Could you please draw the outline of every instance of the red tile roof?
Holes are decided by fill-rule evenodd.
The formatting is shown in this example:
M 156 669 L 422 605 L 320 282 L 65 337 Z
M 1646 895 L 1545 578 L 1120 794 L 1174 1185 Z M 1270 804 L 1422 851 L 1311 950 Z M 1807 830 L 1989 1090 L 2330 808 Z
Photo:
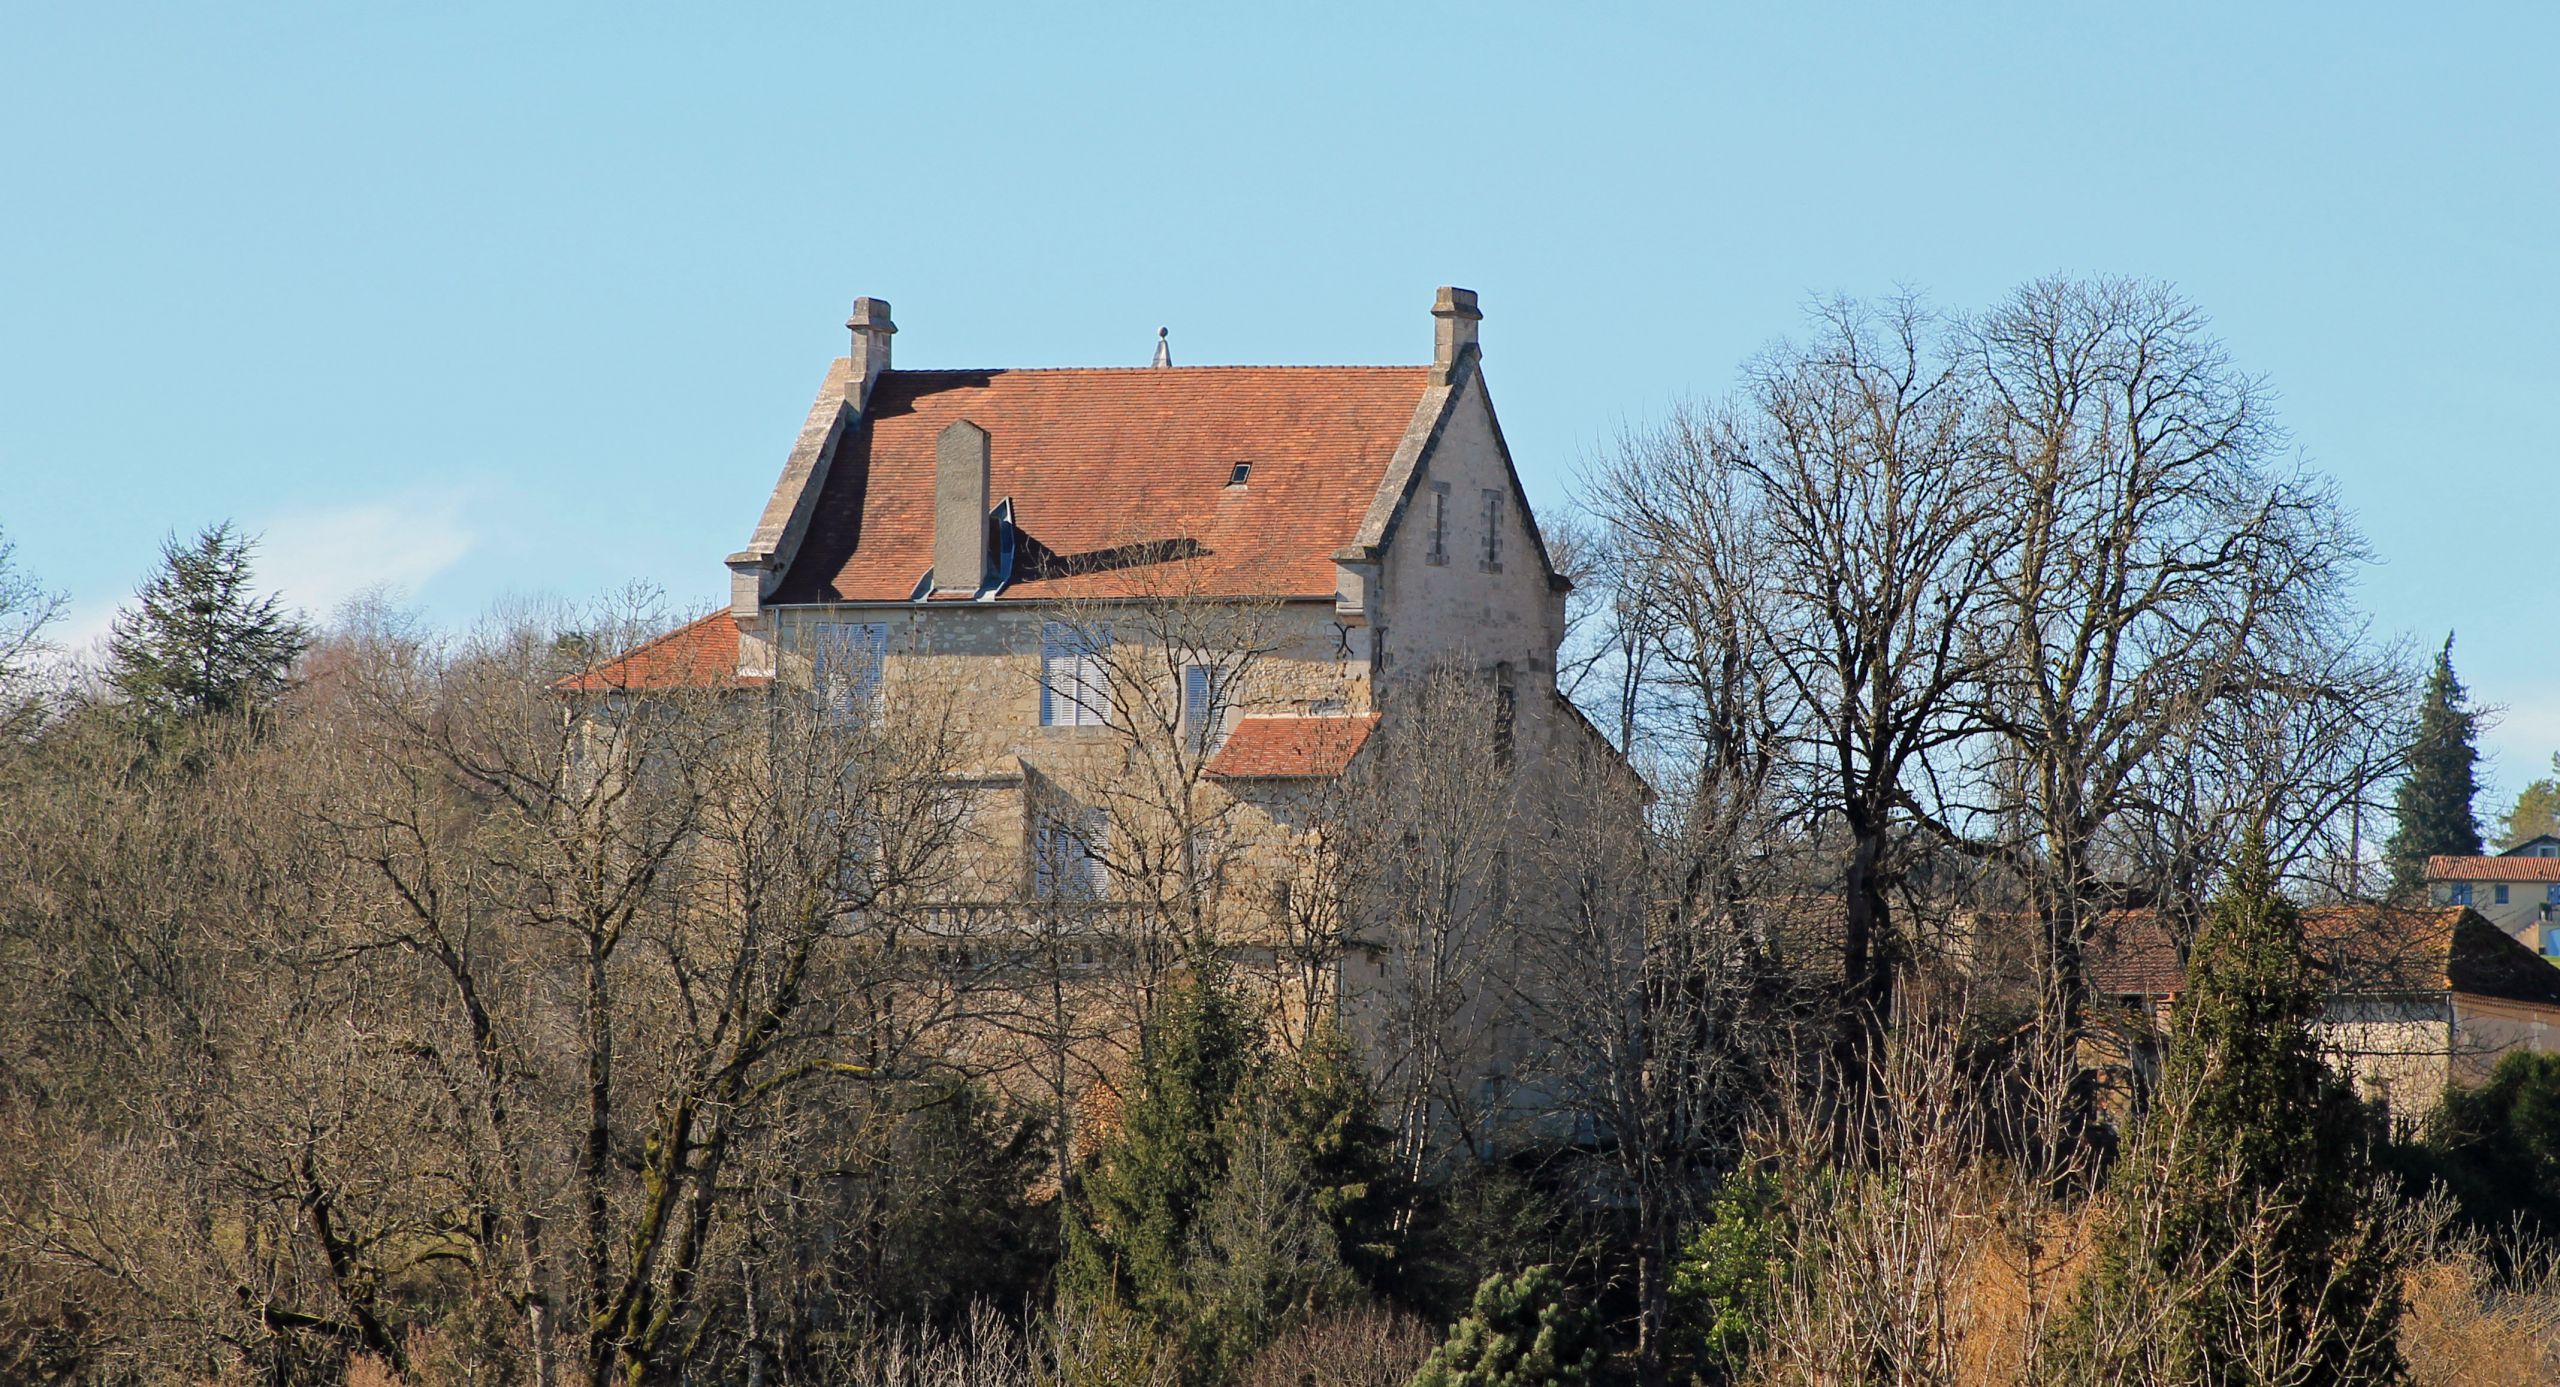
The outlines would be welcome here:
M 770 682 L 763 678 L 737 675 L 741 637 L 729 610 L 725 608 L 687 623 L 624 654 L 554 684 L 561 692 L 603 692 L 723 687 L 752 687 Z
M 862 423 L 841 441 L 795 559 L 771 602 L 909 601 L 932 563 L 936 439 L 948 424 L 966 418 L 990 433 L 990 506 L 1010 497 L 1022 540 L 1007 598 L 1048 599 L 1145 591 L 1207 595 L 1330 596 L 1338 583 L 1330 554 L 1353 541 L 1429 382 L 1422 367 L 1210 367 L 884 372 Z M 1229 485 L 1237 462 L 1254 464 L 1244 485 Z
M 2174 941 L 2159 916 L 2146 913 L 2115 912 L 2102 917 L 2095 923 L 2083 958 L 2091 989 L 2102 996 L 2171 996 L 2183 987 L 2185 969 Z
M 2460 907 L 2338 907 L 2305 910 L 2302 920 L 2305 950 L 2334 992 L 2377 994 L 2447 991 L 2560 1006 L 2560 970 L 2471 909 Z M 2184 987 L 2185 971 L 2170 936 L 2156 916 L 2119 914 L 2101 921 L 2086 956 L 2093 990 L 2105 995 L 2171 996 Z
M 2428 881 L 2474 882 L 2560 882 L 2560 857 L 2505 856 L 2483 857 L 2435 856 L 2427 860 L 2425 875 Z
M 1375 713 L 1358 716 L 1296 716 L 1260 715 L 1241 718 L 1204 768 L 1211 777 L 1231 779 L 1321 778 L 1340 775 L 1364 746 L 1379 719 Z

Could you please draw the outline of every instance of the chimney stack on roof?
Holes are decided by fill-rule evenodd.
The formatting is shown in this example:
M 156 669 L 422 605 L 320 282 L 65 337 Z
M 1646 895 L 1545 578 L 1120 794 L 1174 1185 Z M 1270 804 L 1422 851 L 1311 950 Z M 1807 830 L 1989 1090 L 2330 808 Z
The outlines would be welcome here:
M 1435 352 L 1431 380 L 1434 385 L 1445 385 L 1450 381 L 1459 362 L 1466 356 L 1477 351 L 1478 325 L 1482 317 L 1475 290 L 1442 285 L 1437 291 L 1432 312 L 1435 319 Z
M 865 296 L 856 299 L 846 325 L 851 334 L 851 383 L 856 409 L 866 403 L 878 376 L 890 366 L 892 337 L 897 330 L 890 316 L 890 305 L 886 300 Z
M 974 596 L 984 584 L 987 575 L 990 477 L 990 442 L 988 432 L 964 418 L 945 427 L 937 437 L 933 561 L 931 595 Z

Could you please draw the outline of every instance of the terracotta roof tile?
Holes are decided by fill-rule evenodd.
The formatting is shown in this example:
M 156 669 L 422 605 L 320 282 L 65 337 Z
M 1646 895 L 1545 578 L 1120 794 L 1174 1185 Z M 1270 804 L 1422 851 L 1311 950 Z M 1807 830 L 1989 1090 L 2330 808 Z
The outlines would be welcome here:
M 2370 994 L 2454 992 L 2560 1006 L 2560 971 L 2473 910 L 2461 907 L 2338 906 L 2306 910 L 2302 916 L 2305 950 L 2332 990 Z M 2155 916 L 2117 913 L 2100 922 L 2086 955 L 2093 990 L 2105 995 L 2171 996 L 2184 987 L 2185 970 L 2167 930 Z
M 1422 367 L 1198 367 L 1168 368 L 884 372 L 862 423 L 842 440 L 795 560 L 772 602 L 908 601 L 931 566 L 936 438 L 947 425 L 966 417 L 990 434 L 990 505 L 1011 498 L 1022 543 L 1007 598 L 1052 599 L 1147 589 L 1213 595 L 1326 596 L 1338 585 L 1330 554 L 1354 539 L 1429 382 Z M 1254 464 L 1244 485 L 1229 485 L 1236 462 Z
M 1204 769 L 1212 777 L 1232 779 L 1321 778 L 1340 775 L 1366 743 L 1379 719 L 1375 713 L 1358 716 L 1248 716 L 1240 719 Z
M 620 658 L 593 666 L 552 686 L 562 692 L 599 692 L 757 686 L 770 682 L 762 678 L 737 675 L 741 637 L 730 612 L 725 608 L 687 623 L 642 645 Z
M 2428 859 L 2424 875 L 2428 881 L 2471 882 L 2560 882 L 2560 857 L 2504 856 L 2488 857 L 2435 856 Z
M 2155 915 L 2118 912 L 2105 915 L 2094 925 L 2084 957 L 2091 990 L 2105 996 L 2173 996 L 2183 985 L 2185 970 L 2174 941 L 2161 920 Z

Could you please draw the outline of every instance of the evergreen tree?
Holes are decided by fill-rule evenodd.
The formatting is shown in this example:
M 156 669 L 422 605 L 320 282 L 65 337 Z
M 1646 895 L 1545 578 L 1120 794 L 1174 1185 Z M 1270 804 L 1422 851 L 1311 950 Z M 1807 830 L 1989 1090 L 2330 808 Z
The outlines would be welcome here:
M 1539 1265 L 1509 1277 L 1497 1274 L 1482 1282 L 1469 1309 L 1410 1382 L 1409 1387 L 1577 1387 L 1597 1380 L 1602 1354 L 1588 1316 L 1566 1303 L 1562 1280 L 1551 1265 Z
M 2423 1154 L 2429 1158 L 2421 1174 L 2444 1182 L 2470 1220 L 2489 1229 L 2506 1229 L 2521 1220 L 2545 1235 L 2560 1231 L 2560 1055 L 2518 1050 L 2503 1056 L 2486 1084 L 2450 1088 L 2429 1126 Z
M 1736 1381 L 1758 1346 L 1775 1307 L 1778 1278 L 1785 1264 L 1786 1215 L 1775 1180 L 1754 1171 L 1735 1171 L 1718 1188 L 1704 1221 L 1690 1236 L 1673 1267 L 1668 1291 L 1684 1355 L 1694 1361 L 1710 1382 Z
M 1117 1139 L 1108 1145 L 1083 1185 L 1089 1221 L 1075 1226 L 1066 1287 L 1071 1295 L 1108 1300 L 1134 1308 L 1169 1331 L 1190 1324 L 1194 1307 L 1186 1267 L 1202 1216 L 1227 1173 L 1233 1129 L 1227 1119 L 1234 1100 L 1263 1058 L 1260 1028 L 1216 957 L 1203 950 L 1188 978 L 1161 996 L 1144 1029 L 1140 1073 Z
M 1292 1058 L 1269 1054 L 1236 1095 L 1222 1128 L 1227 1168 L 1201 1220 L 1198 1237 L 1185 1270 L 1194 1304 L 1191 1354 L 1220 1381 L 1296 1319 L 1302 1320 L 1343 1297 L 1356 1283 L 1380 1290 L 1396 1267 L 1391 1137 L 1375 1119 L 1367 1082 L 1346 1039 L 1330 1023 L 1320 1023 L 1305 1051 Z
M 1397 1269 L 1398 1237 L 1393 1225 L 1397 1196 L 1392 1134 L 1378 1121 L 1373 1092 L 1349 1039 L 1329 1020 L 1318 1027 L 1307 1047 L 1292 1063 L 1279 1066 L 1263 1112 L 1282 1141 L 1303 1155 L 1313 1204 L 1331 1230 L 1342 1262 L 1372 1290 L 1383 1290 Z
M 2476 856 L 2482 852 L 2482 839 L 2475 816 L 2477 715 L 2468 708 L 2466 694 L 2451 665 L 2452 639 L 2449 635 L 2422 693 L 2414 739 L 2409 750 L 2409 772 L 2398 789 L 2395 805 L 2397 825 L 2385 852 L 2393 895 L 2409 895 L 2423 888 L 2426 860 L 2435 855 Z
M 2370 1114 L 2321 1059 L 2311 1028 L 2323 1004 L 2302 948 L 2300 915 L 2277 892 L 2262 835 L 2253 830 L 2192 947 L 2186 988 L 2177 999 L 2159 1097 L 2117 1170 L 2082 1311 L 2085 1320 L 2149 1295 L 2175 1307 L 2166 1320 L 2178 1380 L 2217 1385 L 2247 1381 L 2234 1357 L 2241 1345 L 2266 1345 L 2271 1336 L 2318 1371 L 2306 1380 L 2333 1383 L 2397 1381 L 2398 1275 L 2380 1241 Z
M 154 721 L 255 712 L 283 688 L 292 664 L 310 641 L 306 627 L 282 611 L 277 596 L 257 597 L 251 590 L 254 541 L 225 521 L 182 543 L 174 534 L 163 542 L 161 567 L 139 589 L 138 606 L 115 619 L 109 645 L 108 681 L 137 710 Z
M 2548 834 L 2560 834 L 2560 753 L 2555 753 L 2551 760 L 2552 775 L 2529 783 L 2520 794 L 2506 816 L 2501 846 L 2509 848 L 2535 837 Z

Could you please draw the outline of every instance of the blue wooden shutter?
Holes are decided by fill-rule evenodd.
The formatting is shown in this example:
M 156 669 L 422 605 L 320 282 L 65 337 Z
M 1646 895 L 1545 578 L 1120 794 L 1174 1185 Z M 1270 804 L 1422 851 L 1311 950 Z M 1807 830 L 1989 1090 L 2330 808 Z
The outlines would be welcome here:
M 859 696 L 867 706 L 878 698 L 885 669 L 888 628 L 887 623 L 872 623 L 861 628 L 866 658 L 861 674 Z
M 1112 643 L 1112 628 L 1106 621 L 1079 632 L 1079 700 L 1085 711 L 1078 720 L 1081 725 L 1104 725 L 1109 707 L 1108 672 L 1103 653 Z
M 1057 894 L 1056 862 L 1056 831 L 1054 823 L 1044 818 L 1035 824 L 1033 836 L 1033 894 L 1035 898 L 1048 898 Z
M 1081 896 L 1090 899 L 1100 899 L 1105 893 L 1106 878 L 1104 856 L 1107 847 L 1108 819 L 1105 809 L 1097 806 L 1088 808 L 1081 815 L 1081 832 L 1077 834 L 1079 857 L 1077 864 L 1082 886 Z
M 852 710 L 847 678 L 846 625 L 830 622 L 821 622 L 810 625 L 813 688 L 821 708 L 839 717 L 848 716 Z
M 1042 636 L 1040 694 L 1040 723 L 1044 726 L 1057 725 L 1057 688 L 1068 653 L 1067 629 L 1064 623 L 1050 622 L 1043 624 Z
M 1182 716 L 1186 731 L 1195 744 L 1205 744 L 1209 735 L 1211 672 L 1209 666 L 1194 664 L 1185 667 Z

